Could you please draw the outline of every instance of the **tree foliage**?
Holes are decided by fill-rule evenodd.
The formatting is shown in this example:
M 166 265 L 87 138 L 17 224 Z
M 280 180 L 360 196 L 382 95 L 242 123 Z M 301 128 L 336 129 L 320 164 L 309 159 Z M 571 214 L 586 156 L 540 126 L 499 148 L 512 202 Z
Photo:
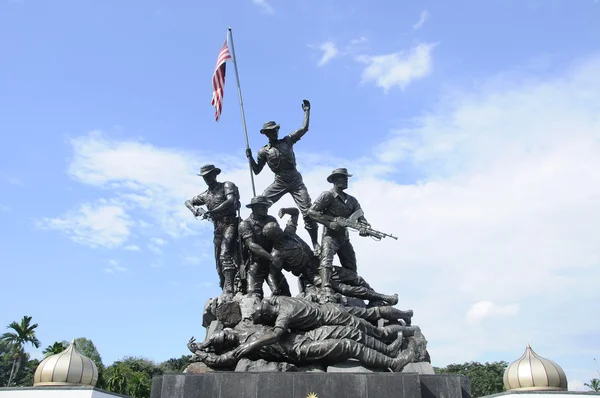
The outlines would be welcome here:
M 452 364 L 442 368 L 435 368 L 436 374 L 448 374 L 463 375 L 469 377 L 471 386 L 471 395 L 475 398 L 503 392 L 504 388 L 503 378 L 504 372 L 508 365 L 506 361 L 495 362 L 482 364 L 478 362 L 469 362 L 461 364 Z
M 106 380 L 107 390 L 113 392 L 138 398 L 145 398 L 149 397 L 153 376 L 164 374 L 161 366 L 148 359 L 140 357 L 126 357 L 121 360 L 114 363 L 106 369 Z
M 33 386 L 33 377 L 36 369 L 40 362 L 36 359 L 30 360 L 30 355 L 23 351 L 20 354 L 21 360 L 21 364 L 19 372 L 14 376 L 14 380 L 11 382 L 11 386 L 15 387 L 29 386 Z M 6 386 L 10 377 L 10 373 L 14 362 L 14 354 L 13 347 L 6 342 L 0 340 L 0 386 Z
M 596 392 L 600 392 L 600 379 L 594 378 L 592 379 L 591 379 L 589 383 L 584 383 L 585 386 L 589 388 L 593 391 Z
M 153 377 L 164 373 L 181 372 L 188 366 L 191 355 L 185 355 L 158 363 L 142 357 L 135 357 L 127 356 L 107 367 L 103 364 L 101 356 L 92 340 L 80 336 L 75 341 L 78 351 L 95 362 L 99 372 L 99 379 L 96 386 L 105 390 L 137 398 L 149 398 Z M 40 362 L 36 359 L 32 359 L 24 350 L 24 346 L 29 343 L 38 348 L 41 344 L 35 336 L 35 330 L 39 325 L 31 323 L 32 318 L 25 316 L 20 323 L 12 322 L 8 327 L 11 331 L 3 334 L 0 340 L 0 386 L 6 386 L 13 372 L 11 386 L 32 386 L 34 374 Z M 65 350 L 70 343 L 66 341 L 57 341 L 43 349 L 46 356 L 57 354 Z M 20 366 L 15 366 L 17 358 Z
M 42 352 L 44 355 L 46 357 L 60 353 L 66 349 L 67 347 L 65 346 L 63 342 L 55 342 L 52 344 L 45 348 Z
M 15 381 L 18 377 L 23 358 L 25 354 L 23 348 L 28 343 L 32 344 L 35 348 L 39 348 L 40 344 L 39 340 L 37 339 L 35 330 L 38 326 L 38 324 L 31 324 L 32 317 L 28 316 L 24 316 L 19 323 L 17 322 L 11 322 L 7 327 L 10 331 L 5 333 L 0 336 L 0 340 L 4 341 L 9 345 L 13 360 L 8 380 L 6 383 L 6 387 L 13 385 Z

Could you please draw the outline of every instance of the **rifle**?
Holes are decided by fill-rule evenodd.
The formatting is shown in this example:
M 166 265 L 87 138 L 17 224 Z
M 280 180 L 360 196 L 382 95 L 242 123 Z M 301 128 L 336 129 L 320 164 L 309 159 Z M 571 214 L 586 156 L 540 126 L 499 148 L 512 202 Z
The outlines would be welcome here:
M 195 210 L 197 215 L 195 215 L 196 218 L 202 220 L 207 220 L 212 221 L 212 217 L 211 216 L 207 214 L 207 211 L 200 207 L 196 207 Z
M 240 279 L 243 284 L 247 277 L 247 259 L 244 258 L 244 245 L 238 229 L 237 237 L 239 254 L 239 273 Z M 240 211 L 239 207 L 237 211 L 238 217 L 238 227 L 242 220 Z
M 373 238 L 378 241 L 386 237 L 389 237 L 398 240 L 398 238 L 392 235 L 373 229 L 363 222 L 359 221 L 359 217 L 360 219 L 364 214 L 361 208 L 353 213 L 350 217 L 346 218 L 340 217 L 335 217 L 335 218 L 326 216 L 327 221 L 334 221 L 341 226 L 349 228 L 353 230 L 359 231 L 364 230 L 368 236 Z

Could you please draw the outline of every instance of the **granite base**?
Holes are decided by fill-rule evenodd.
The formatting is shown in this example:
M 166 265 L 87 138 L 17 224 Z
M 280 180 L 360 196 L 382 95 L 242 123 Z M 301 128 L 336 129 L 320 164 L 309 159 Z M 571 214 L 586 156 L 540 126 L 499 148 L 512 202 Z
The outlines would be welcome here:
M 309 397 L 320 398 L 464 398 L 470 398 L 470 382 L 465 376 L 444 375 L 421 375 L 414 373 L 397 373 L 385 372 L 363 373 L 314 373 L 292 372 L 256 373 L 248 372 L 211 372 L 202 374 L 194 374 L 172 373 L 154 377 L 152 384 L 151 398 L 257 398 L 305 398 Z

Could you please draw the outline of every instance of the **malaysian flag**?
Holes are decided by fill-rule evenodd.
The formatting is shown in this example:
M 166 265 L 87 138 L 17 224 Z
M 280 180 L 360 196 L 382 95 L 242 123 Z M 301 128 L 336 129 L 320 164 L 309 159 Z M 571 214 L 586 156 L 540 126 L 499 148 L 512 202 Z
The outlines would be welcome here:
M 221 114 L 226 72 L 226 62 L 232 59 L 231 52 L 230 54 L 227 38 L 219 54 L 212 80 L 213 91 L 213 95 L 211 103 L 215 108 L 215 119 L 218 123 Z

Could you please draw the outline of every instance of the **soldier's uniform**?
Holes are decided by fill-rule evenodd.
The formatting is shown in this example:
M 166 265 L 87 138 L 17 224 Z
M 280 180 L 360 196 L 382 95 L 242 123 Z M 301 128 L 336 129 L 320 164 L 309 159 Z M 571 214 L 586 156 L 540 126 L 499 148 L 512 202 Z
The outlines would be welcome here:
M 379 328 L 365 320 L 351 314 L 340 306 L 314 303 L 302 298 L 288 297 L 279 296 L 266 299 L 269 304 L 277 307 L 274 327 L 285 330 L 306 331 L 322 326 L 328 325 L 332 326 L 336 325 L 353 327 L 368 335 L 381 339 L 387 336 L 388 332 L 385 328 Z
M 347 228 L 341 227 L 337 232 L 324 225 L 322 236 L 320 266 L 324 268 L 332 268 L 333 256 L 337 253 L 342 267 L 355 272 L 357 271 L 356 255 L 352 245 L 349 239 L 349 233 Z M 361 208 L 359 203 L 356 198 L 346 193 L 338 194 L 333 189 L 322 193 L 312 206 L 313 210 L 326 216 L 347 218 Z
M 289 286 L 281 270 L 275 269 L 268 260 L 261 258 L 250 252 L 250 257 L 249 266 L 247 270 L 247 294 L 256 294 L 263 298 L 263 283 L 266 281 L 273 295 L 282 295 L 291 296 Z M 244 241 L 252 236 L 255 242 L 269 253 L 272 249 L 272 243 L 263 236 L 263 227 L 269 222 L 278 222 L 273 216 L 268 215 L 258 218 L 252 212 L 249 217 L 241 222 L 239 226 L 239 232 L 240 238 Z
M 303 289 L 309 285 L 320 286 L 322 282 L 319 272 L 319 259 L 310 248 L 307 243 L 296 234 L 297 224 L 291 217 L 283 232 L 283 238 L 280 243 L 276 243 L 271 253 L 277 259 L 281 260 L 282 268 L 298 277 Z M 358 298 L 366 300 L 378 300 L 389 301 L 394 300 L 394 297 L 385 295 L 375 292 L 367 282 L 355 272 L 345 268 L 332 266 L 332 272 L 330 281 L 332 289 L 346 296 Z
M 316 241 L 318 228 L 317 223 L 308 216 L 308 211 L 311 206 L 311 199 L 307 189 L 303 181 L 302 175 L 296 170 L 296 159 L 293 149 L 293 145 L 300 140 L 300 134 L 293 132 L 283 138 L 262 147 L 257 154 L 257 164 L 261 169 L 266 163 L 275 175 L 273 183 L 266 188 L 262 195 L 265 196 L 274 203 L 281 199 L 286 193 L 290 193 L 293 198 L 303 217 L 305 228 L 313 240 Z
M 401 340 L 395 343 L 397 347 L 389 346 L 361 332 L 355 328 L 343 326 L 323 326 L 307 332 L 293 332 L 285 334 L 279 341 L 268 345 L 263 345 L 248 355 L 248 359 L 255 360 L 261 359 L 276 362 L 286 362 L 300 365 L 313 363 L 330 364 L 338 363 L 348 359 L 357 359 L 367 366 L 385 369 L 391 368 L 396 371 L 400 371 L 404 363 L 394 359 L 400 347 Z M 272 327 L 260 325 L 253 325 L 244 329 L 225 330 L 219 334 L 226 335 L 235 335 L 229 338 L 223 337 L 222 341 L 227 341 L 227 347 L 219 347 L 218 352 L 229 347 L 229 351 L 219 355 L 211 353 L 201 352 L 203 362 L 209 366 L 217 368 L 234 368 L 239 360 L 235 355 L 234 348 L 253 342 L 272 332 Z M 229 341 L 236 341 L 233 345 Z
M 238 188 L 234 183 L 227 181 L 225 182 L 218 182 L 212 187 L 190 200 L 191 204 L 195 206 L 200 206 L 205 205 L 208 210 L 212 210 L 227 200 L 228 195 L 233 194 L 236 199 L 235 204 L 218 213 L 213 213 L 211 216 L 214 226 L 214 252 L 217 272 L 219 276 L 220 286 L 224 292 L 233 292 L 234 286 L 233 286 L 237 268 L 234 262 L 234 258 L 236 257 L 238 229 L 239 220 L 237 214 L 240 205 Z

